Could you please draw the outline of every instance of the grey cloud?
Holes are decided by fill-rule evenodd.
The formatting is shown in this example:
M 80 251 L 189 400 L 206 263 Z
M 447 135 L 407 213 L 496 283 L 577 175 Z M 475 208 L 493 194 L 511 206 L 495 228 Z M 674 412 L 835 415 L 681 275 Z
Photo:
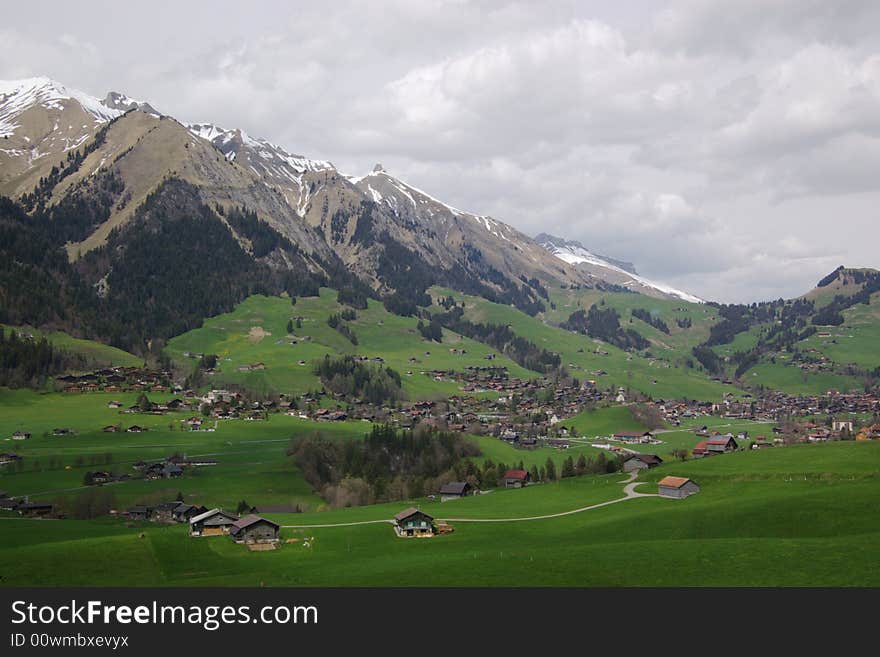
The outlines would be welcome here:
M 741 300 L 800 294 L 837 264 L 878 265 L 871 246 L 880 234 L 873 220 L 880 195 L 874 176 L 880 157 L 880 7 L 871 1 L 777 0 L 641 2 L 413 2 L 261 3 L 245 6 L 238 2 L 178 3 L 162 0 L 147 7 L 105 2 L 23 3 L 7 8 L 0 36 L 0 78 L 44 74 L 99 96 L 115 88 L 182 119 L 238 127 L 304 155 L 330 160 L 347 173 L 362 173 L 381 160 L 389 171 L 458 207 L 492 215 L 530 234 L 551 229 L 601 252 L 631 260 L 646 274 L 711 298 Z M 860 231 L 863 239 L 848 239 L 847 228 Z

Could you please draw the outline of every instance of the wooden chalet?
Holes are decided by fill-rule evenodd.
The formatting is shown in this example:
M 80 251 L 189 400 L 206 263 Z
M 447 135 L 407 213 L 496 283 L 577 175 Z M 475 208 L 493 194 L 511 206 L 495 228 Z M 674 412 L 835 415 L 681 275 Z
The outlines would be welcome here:
M 412 507 L 398 513 L 394 516 L 396 533 L 400 537 L 429 537 L 434 535 L 434 521 L 433 517 L 413 507 Z

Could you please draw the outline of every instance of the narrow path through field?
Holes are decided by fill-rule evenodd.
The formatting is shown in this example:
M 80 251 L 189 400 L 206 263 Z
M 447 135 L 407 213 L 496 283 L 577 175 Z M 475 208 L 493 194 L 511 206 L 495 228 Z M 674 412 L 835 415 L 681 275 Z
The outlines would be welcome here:
M 463 522 L 486 523 L 520 522 L 540 520 L 567 516 L 637 498 L 644 497 L 657 497 L 657 494 L 638 493 L 634 487 L 646 482 L 636 482 L 635 480 L 638 475 L 637 471 L 630 474 L 628 478 L 618 483 L 625 484 L 623 491 L 624 497 L 575 509 L 556 513 L 536 516 L 509 518 L 446 518 L 441 520 L 445 522 Z M 291 525 L 283 525 L 284 528 L 320 528 L 350 526 L 387 523 L 395 523 L 390 519 L 331 524 Z

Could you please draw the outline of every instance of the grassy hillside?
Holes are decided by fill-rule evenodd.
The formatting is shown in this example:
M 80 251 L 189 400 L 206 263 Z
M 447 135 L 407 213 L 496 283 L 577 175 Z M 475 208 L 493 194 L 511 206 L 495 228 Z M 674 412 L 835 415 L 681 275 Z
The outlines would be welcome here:
M 44 337 L 54 346 L 71 353 L 80 355 L 99 366 L 139 366 L 143 364 L 143 359 L 121 349 L 90 340 L 75 338 L 64 332 L 58 331 L 44 331 L 26 326 L 14 326 L 0 325 L 6 331 L 13 330 L 22 335 L 32 334 L 37 339 Z
M 319 296 L 298 298 L 294 306 L 288 298 L 258 296 L 250 297 L 232 312 L 206 320 L 203 327 L 174 338 L 169 343 L 167 351 L 177 362 L 186 362 L 184 352 L 217 354 L 219 358 L 218 372 L 211 381 L 218 385 L 231 382 L 243 384 L 256 391 L 303 392 L 320 386 L 318 379 L 312 372 L 311 362 L 326 355 L 353 354 L 383 358 L 386 364 L 402 374 L 404 390 L 410 398 L 443 397 L 460 392 L 457 384 L 437 381 L 421 372 L 436 369 L 462 370 L 469 365 L 486 365 L 485 356 L 496 352 L 490 347 L 445 330 L 442 344 L 425 341 L 416 329 L 418 319 L 391 314 L 378 302 L 370 300 L 366 310 L 357 310 L 357 319 L 346 323 L 356 335 L 359 344 L 354 344 L 327 324 L 328 317 L 345 309 L 336 301 L 337 292 L 323 287 Z M 537 373 L 526 370 L 502 355 L 497 354 L 494 364 L 506 366 L 513 377 L 533 378 Z M 259 362 L 265 363 L 266 370 L 239 372 L 237 367 Z M 287 322 L 301 317 L 301 327 L 287 333 Z
M 498 304 L 443 288 L 431 288 L 430 292 L 435 298 L 451 296 L 458 302 L 465 304 L 465 317 L 475 322 L 507 324 L 517 335 L 527 338 L 539 346 L 560 354 L 564 365 L 580 380 L 594 379 L 601 388 L 621 386 L 634 389 L 657 398 L 675 398 L 718 399 L 726 392 L 738 393 L 735 388 L 711 381 L 703 372 L 676 366 L 675 362 L 660 355 L 652 359 L 629 353 L 603 342 L 565 330 L 523 313 L 512 307 Z M 608 375 L 597 375 L 592 372 L 605 370 Z M 597 349 L 608 355 L 595 353 Z
M 189 539 L 184 527 L 126 527 L 110 521 L 58 521 L 6 520 L 0 540 L 0 564 L 6 585 L 171 585 L 512 586 L 526 585 L 573 586 L 880 586 L 873 556 L 880 547 L 880 524 L 874 511 L 880 499 L 880 444 L 839 443 L 740 453 L 691 462 L 667 464 L 650 472 L 641 488 L 649 492 L 657 479 L 667 474 L 690 476 L 702 486 L 702 493 L 682 501 L 654 497 L 629 500 L 575 514 L 525 522 L 477 523 L 453 522 L 455 533 L 428 540 L 398 540 L 387 524 L 283 530 L 284 538 L 301 539 L 272 552 L 250 552 L 225 538 Z M 499 491 L 481 497 L 422 507 L 438 517 L 505 518 L 556 512 L 612 499 L 620 495 L 620 477 L 586 477 L 519 490 Z M 304 524 L 314 519 L 343 522 L 388 518 L 402 504 L 317 514 L 299 514 L 277 518 L 287 524 Z

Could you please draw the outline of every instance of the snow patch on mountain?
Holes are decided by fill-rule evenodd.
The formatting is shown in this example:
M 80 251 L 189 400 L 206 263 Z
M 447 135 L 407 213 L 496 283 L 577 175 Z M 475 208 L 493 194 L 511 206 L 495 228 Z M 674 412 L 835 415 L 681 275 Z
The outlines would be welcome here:
M 578 243 L 564 240 L 547 235 L 539 235 L 536 239 L 547 250 L 561 260 L 571 265 L 587 264 L 611 270 L 630 278 L 633 281 L 623 283 L 623 287 L 633 287 L 638 284 L 692 303 L 704 303 L 703 299 L 665 284 L 651 280 L 627 270 L 591 252 Z
M 213 143 L 229 160 L 233 160 L 238 156 L 240 147 L 247 148 L 251 154 L 251 167 L 256 173 L 261 174 L 260 167 L 264 168 L 266 173 L 280 179 L 287 179 L 300 185 L 302 173 L 335 169 L 331 162 L 311 159 L 298 155 L 291 154 L 281 147 L 263 139 L 253 137 L 241 129 L 225 129 L 210 123 L 193 123 L 186 126 L 192 134 Z M 258 164 L 254 159 L 259 160 Z
M 80 104 L 94 119 L 95 123 L 105 123 L 121 115 L 124 111 L 104 105 L 101 100 L 77 90 L 69 88 L 47 77 L 35 77 L 18 80 L 0 80 L 0 138 L 14 133 L 18 125 L 18 118 L 31 107 L 39 104 L 47 109 L 63 110 L 63 102 L 73 100 Z

